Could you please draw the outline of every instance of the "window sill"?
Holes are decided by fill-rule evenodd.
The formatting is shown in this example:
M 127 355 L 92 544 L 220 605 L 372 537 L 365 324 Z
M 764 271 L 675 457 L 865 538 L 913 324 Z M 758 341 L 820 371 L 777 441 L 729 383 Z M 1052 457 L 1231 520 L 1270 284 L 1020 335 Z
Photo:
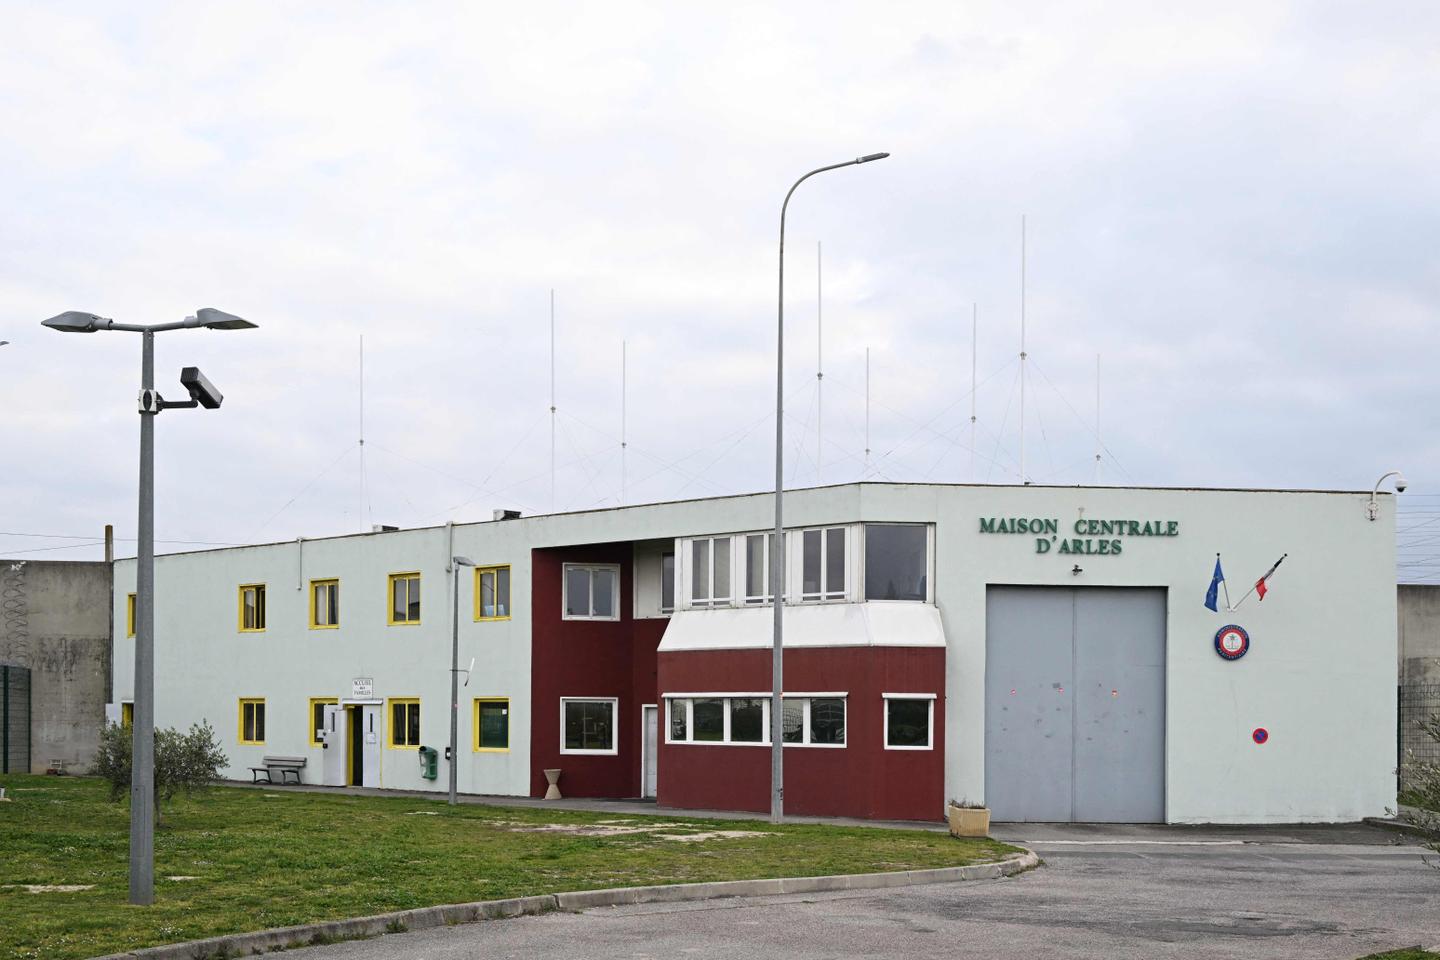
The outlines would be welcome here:
M 478 617 L 474 617 L 474 622 L 495 622 L 508 621 L 512 619 L 511 615 L 504 615 L 506 616 Z
M 883 748 L 888 751 L 906 751 L 917 752 L 934 751 L 933 745 L 927 746 L 894 746 L 886 744 Z
M 237 629 L 237 633 L 261 633 L 266 632 L 264 628 L 242 628 Z
M 405 621 L 392 621 L 394 620 L 388 622 L 387 626 L 417 626 L 421 624 L 421 620 Z
M 472 749 L 474 753 L 479 753 L 483 754 L 487 753 L 492 754 L 507 754 L 511 752 L 510 748 L 491 748 L 477 747 Z
M 420 745 L 405 745 L 387 744 L 386 749 L 405 751 L 418 751 Z
M 335 630 L 339 629 L 339 625 L 337 624 L 326 625 L 316 624 L 309 624 L 309 630 Z
M 599 622 L 620 622 L 619 616 L 591 616 L 563 615 L 561 620 L 566 621 Z
M 618 749 L 600 750 L 572 749 L 562 748 L 560 751 L 561 755 L 598 756 L 618 756 Z
M 266 741 L 250 741 L 238 740 L 238 744 L 242 746 L 264 746 Z

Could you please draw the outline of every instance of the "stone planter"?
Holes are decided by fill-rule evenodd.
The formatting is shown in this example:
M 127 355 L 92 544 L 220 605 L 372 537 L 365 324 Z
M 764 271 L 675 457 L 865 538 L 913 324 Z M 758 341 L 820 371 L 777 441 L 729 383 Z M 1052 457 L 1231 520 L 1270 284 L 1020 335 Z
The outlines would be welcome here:
M 547 780 L 548 787 L 543 799 L 551 800 L 558 799 L 562 799 L 562 795 L 559 789 L 558 784 L 561 774 L 561 769 L 556 768 L 554 769 L 545 769 L 543 772 Z
M 990 814 L 989 808 L 973 808 L 961 807 L 951 804 L 947 806 L 947 817 L 950 834 L 957 837 L 976 838 L 988 837 Z

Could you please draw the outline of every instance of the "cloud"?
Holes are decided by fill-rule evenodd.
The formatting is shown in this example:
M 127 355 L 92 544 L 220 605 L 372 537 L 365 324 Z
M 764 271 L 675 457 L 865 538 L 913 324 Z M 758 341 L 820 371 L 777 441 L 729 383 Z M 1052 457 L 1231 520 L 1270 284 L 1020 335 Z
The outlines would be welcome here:
M 198 362 L 227 395 L 222 411 L 165 413 L 159 424 L 162 538 L 242 541 L 487 517 L 492 507 L 550 508 L 549 293 L 556 289 L 557 509 L 620 500 L 620 343 L 629 342 L 627 500 L 763 490 L 772 476 L 776 221 L 785 189 L 808 168 L 880 149 L 892 159 L 815 177 L 791 200 L 787 286 L 787 451 L 796 483 L 856 479 L 865 458 L 864 352 L 871 351 L 870 459 L 877 479 L 969 480 L 970 309 L 979 315 L 976 473 L 995 482 L 1018 479 L 1019 216 L 1028 220 L 1026 464 L 1033 480 L 1078 484 L 1094 477 L 1095 355 L 1102 355 L 1102 480 L 1129 483 L 1361 487 L 1398 462 L 1421 494 L 1440 461 L 1431 442 L 1440 227 L 1434 10 L 1400 3 L 1384 18 L 1313 4 L 1218 4 L 1188 12 L 1129 2 L 1089 10 L 1062 4 L 737 4 L 707 12 L 650 3 L 518 8 L 364 5 L 8 6 L 0 55 L 0 176 L 6 185 L 0 270 L 3 445 L 16 469 L 0 471 L 10 530 L 79 534 L 111 521 L 132 530 L 137 342 L 114 335 L 60 338 L 32 324 L 65 308 L 156 322 L 213 304 L 261 323 L 247 334 L 173 333 L 159 338 L 161 391 L 178 392 L 175 367 Z M 815 241 L 825 243 L 824 452 L 816 469 Z M 361 508 L 358 365 L 365 336 L 366 504 Z

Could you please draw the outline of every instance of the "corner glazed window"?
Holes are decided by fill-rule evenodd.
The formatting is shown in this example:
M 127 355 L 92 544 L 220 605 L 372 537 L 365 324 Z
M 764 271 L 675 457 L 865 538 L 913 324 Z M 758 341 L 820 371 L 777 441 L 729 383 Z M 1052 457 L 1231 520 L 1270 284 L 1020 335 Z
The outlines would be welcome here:
M 619 590 L 620 566 L 612 564 L 565 564 L 563 568 L 563 618 L 571 620 L 618 620 L 620 604 Z
M 134 592 L 127 595 L 126 616 L 126 634 L 127 638 L 134 637 L 136 632 L 136 614 L 137 596 Z
M 865 600 L 927 601 L 928 527 L 923 525 L 867 524 L 865 528 Z
M 420 623 L 421 611 L 421 577 L 419 572 L 411 573 L 390 574 L 389 579 L 390 608 L 388 621 L 390 625 L 411 625 Z
M 801 601 L 843 600 L 846 594 L 847 566 L 847 527 L 833 527 L 800 531 L 801 541 Z
M 511 570 L 509 565 L 498 565 L 486 567 L 477 567 L 475 571 L 475 621 L 510 619 L 511 614 L 510 595 Z
M 661 601 L 660 608 L 662 613 L 673 613 L 675 606 L 675 555 L 672 551 L 662 554 L 661 563 Z
M 310 629 L 333 629 L 339 627 L 339 579 L 327 579 L 325 580 L 312 580 L 310 584 Z
M 250 584 L 239 587 L 239 631 L 244 632 L 257 632 L 264 631 L 266 627 L 266 588 L 264 584 Z

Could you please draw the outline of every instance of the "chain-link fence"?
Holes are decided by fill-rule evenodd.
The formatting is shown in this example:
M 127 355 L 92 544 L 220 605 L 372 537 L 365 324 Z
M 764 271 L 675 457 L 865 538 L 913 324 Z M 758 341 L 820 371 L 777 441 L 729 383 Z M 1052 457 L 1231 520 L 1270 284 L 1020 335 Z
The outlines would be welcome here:
M 1403 771 L 1403 765 L 1409 762 L 1421 762 L 1440 763 L 1440 743 L 1428 736 L 1420 727 L 1420 721 L 1440 712 L 1440 681 L 1412 681 L 1399 687 L 1398 736 L 1399 757 L 1402 765 L 1401 789 L 1406 789 Z

